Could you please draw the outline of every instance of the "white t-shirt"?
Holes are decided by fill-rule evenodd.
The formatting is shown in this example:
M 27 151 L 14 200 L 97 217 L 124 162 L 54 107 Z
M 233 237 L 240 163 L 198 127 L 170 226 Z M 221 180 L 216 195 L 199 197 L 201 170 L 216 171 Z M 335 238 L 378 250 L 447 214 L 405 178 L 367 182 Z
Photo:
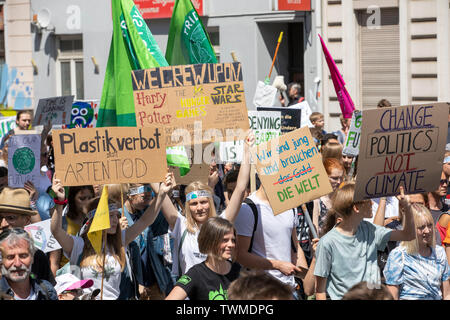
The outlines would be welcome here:
M 103 284 L 103 300 L 117 300 L 120 294 L 121 268 L 119 262 L 107 251 L 105 265 L 105 272 Z M 92 279 L 94 283 L 90 288 L 84 289 L 85 293 L 90 293 L 95 289 L 101 289 L 102 281 L 102 272 L 99 272 L 95 267 L 80 267 L 81 273 L 79 278 L 83 280 L 86 279 Z M 79 257 L 83 251 L 84 246 L 84 242 L 83 238 L 76 236 L 72 236 L 74 243 L 70 258 L 70 264 L 75 265 L 78 263 Z M 126 230 L 122 230 L 122 245 L 124 246 Z M 100 295 L 98 295 L 96 299 L 100 299 Z
M 386 197 L 386 201 L 385 218 L 391 218 L 389 217 L 399 216 L 399 204 L 398 199 L 394 196 L 388 196 L 390 197 Z M 373 223 L 374 217 L 375 219 L 376 211 L 377 211 L 380 198 L 373 198 L 372 201 L 372 213 L 373 213 L 371 218 L 365 218 L 364 220 L 368 221 Z
M 198 246 L 198 239 L 199 229 L 193 234 L 187 231 L 181 249 L 181 251 L 178 255 L 180 242 L 184 232 L 187 228 L 187 219 L 182 215 L 178 212 L 178 217 L 175 224 L 173 231 L 172 229 L 170 235 L 175 239 L 174 243 L 172 273 L 176 275 L 180 276 L 184 274 L 193 266 L 206 260 L 207 255 L 200 253 Z M 179 274 L 179 264 L 181 268 L 181 274 Z
M 30 291 L 30 293 L 28 297 L 24 299 L 21 298 L 16 295 L 14 295 L 14 300 L 36 300 L 37 298 L 37 296 L 35 292 L 31 286 Z
M 275 216 L 271 207 L 257 198 L 255 192 L 248 197 L 255 203 L 258 210 L 258 222 L 254 237 L 252 249 L 252 253 L 267 259 L 291 262 L 291 246 L 292 230 L 296 227 L 297 221 L 295 218 L 294 210 L 288 210 Z M 254 225 L 254 216 L 252 210 L 247 204 L 243 203 L 235 222 L 235 226 L 238 235 L 249 237 L 252 236 Z M 295 288 L 296 285 L 294 276 L 286 276 L 278 270 L 267 270 L 267 272 L 284 283 L 288 284 Z

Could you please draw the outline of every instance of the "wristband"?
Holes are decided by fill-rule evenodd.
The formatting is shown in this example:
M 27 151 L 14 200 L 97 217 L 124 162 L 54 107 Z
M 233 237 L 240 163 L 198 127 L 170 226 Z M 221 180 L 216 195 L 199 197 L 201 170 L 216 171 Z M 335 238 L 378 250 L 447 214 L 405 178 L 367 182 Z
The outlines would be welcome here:
M 66 199 L 62 201 L 61 201 L 56 198 L 53 199 L 55 204 L 60 205 L 64 205 L 68 203 L 68 200 Z

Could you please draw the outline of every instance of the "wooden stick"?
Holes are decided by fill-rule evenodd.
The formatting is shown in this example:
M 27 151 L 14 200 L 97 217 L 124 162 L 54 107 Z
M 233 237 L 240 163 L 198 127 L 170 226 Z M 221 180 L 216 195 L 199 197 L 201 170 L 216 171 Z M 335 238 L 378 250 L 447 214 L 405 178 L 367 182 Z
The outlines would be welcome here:
M 123 195 L 122 182 L 120 185 L 121 200 L 121 204 L 122 212 L 121 217 L 125 216 L 124 215 L 124 206 Z
M 303 210 L 304 216 L 309 227 L 312 233 L 313 238 L 319 238 L 316 230 L 314 224 L 313 224 L 307 208 L 306 205 L 307 204 L 302 204 L 301 207 Z
M 275 53 L 270 70 L 268 78 L 270 79 L 273 67 L 277 56 L 277 52 L 278 52 L 281 41 L 282 40 L 283 32 L 282 33 L 281 31 L 279 36 L 277 45 Z
M 103 253 L 102 272 L 101 287 L 101 291 L 100 300 L 103 300 L 103 287 L 104 281 L 105 269 L 106 251 L 106 239 L 107 237 L 106 232 L 104 229 L 102 232 L 103 246 L 103 250 L 102 248 Z

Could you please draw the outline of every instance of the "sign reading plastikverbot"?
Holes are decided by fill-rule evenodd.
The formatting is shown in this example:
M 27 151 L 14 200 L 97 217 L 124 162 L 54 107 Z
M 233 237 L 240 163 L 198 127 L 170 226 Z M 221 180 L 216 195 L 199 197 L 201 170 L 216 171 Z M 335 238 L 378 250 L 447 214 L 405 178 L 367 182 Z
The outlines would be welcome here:
M 442 171 L 442 163 L 444 155 L 448 128 L 447 123 L 449 104 L 445 103 L 436 103 L 438 104 L 413 105 L 391 108 L 376 109 L 364 111 L 364 126 L 362 126 L 360 148 L 358 163 L 355 195 L 353 200 L 358 201 L 365 199 L 399 195 L 399 187 L 403 186 L 406 194 L 429 192 L 437 189 Z
M 167 170 L 166 153 L 165 144 L 159 128 L 151 127 L 146 128 L 126 127 L 104 127 L 102 128 L 83 128 L 56 130 L 53 134 L 55 157 L 55 169 L 57 177 L 61 180 L 63 185 L 68 186 L 115 183 L 140 183 L 159 182 L 163 181 Z
M 296 207 L 311 200 L 318 198 L 323 195 L 330 193 L 332 190 L 328 177 L 322 162 L 322 158 L 315 144 L 308 127 L 304 127 L 280 136 L 251 149 L 252 158 L 256 163 L 257 172 L 273 210 L 275 215 Z
M 164 131 L 166 146 L 201 144 L 217 141 L 231 141 L 245 138 L 245 133 L 249 128 L 244 90 L 241 63 L 224 63 L 220 64 L 204 64 L 171 66 L 132 71 L 132 77 L 137 127 L 158 126 Z

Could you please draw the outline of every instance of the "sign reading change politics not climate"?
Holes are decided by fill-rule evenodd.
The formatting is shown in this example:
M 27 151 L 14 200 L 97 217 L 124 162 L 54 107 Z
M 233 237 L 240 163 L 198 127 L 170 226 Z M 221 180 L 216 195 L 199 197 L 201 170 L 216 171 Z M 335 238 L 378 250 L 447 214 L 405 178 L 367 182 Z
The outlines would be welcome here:
M 53 134 L 53 141 L 55 156 L 55 174 L 61 180 L 63 185 L 68 186 L 115 183 L 138 183 L 159 182 L 163 181 L 167 171 L 166 152 L 164 141 L 161 137 L 161 132 L 160 128 L 112 127 L 104 127 L 102 128 L 83 128 L 56 130 Z
M 249 128 L 243 82 L 241 63 L 224 63 L 216 64 L 179 65 L 132 71 L 132 77 L 137 127 L 158 126 L 164 130 L 165 142 L 167 146 L 200 144 L 216 141 L 231 141 L 245 138 L 245 133 Z
M 358 170 L 354 200 L 359 201 L 365 199 L 399 195 L 399 187 L 403 186 L 406 194 L 422 193 L 436 190 L 439 185 L 447 136 L 447 121 L 449 110 L 449 104 L 444 103 L 424 105 L 414 105 L 391 108 L 384 108 L 364 111 L 364 123 L 362 127 L 360 149 L 358 163 Z

